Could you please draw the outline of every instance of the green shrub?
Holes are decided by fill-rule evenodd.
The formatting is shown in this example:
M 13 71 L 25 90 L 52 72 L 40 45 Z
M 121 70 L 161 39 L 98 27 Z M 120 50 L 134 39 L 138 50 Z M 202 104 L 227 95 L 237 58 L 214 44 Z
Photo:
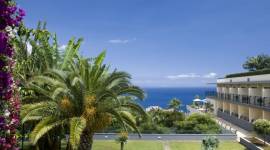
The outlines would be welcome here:
M 202 149 L 205 150 L 214 150 L 218 148 L 219 144 L 219 140 L 214 136 L 210 136 L 205 138 L 202 140 Z
M 184 113 L 176 111 L 171 111 L 157 110 L 153 110 L 149 112 L 148 112 L 150 120 L 156 124 L 161 125 L 159 126 L 169 127 L 167 128 L 175 127 L 175 123 L 181 121 L 183 121 L 185 117 Z
M 140 131 L 141 133 L 145 133 L 152 134 L 150 133 L 163 134 L 170 133 L 171 131 L 169 128 L 156 124 L 152 122 L 148 122 L 144 123 L 140 125 Z
M 266 135 L 270 134 L 270 121 L 262 119 L 257 119 L 259 120 L 256 120 L 253 124 L 254 131 L 258 134 L 263 136 L 264 140 L 264 145 L 265 143 L 265 141 Z
M 177 126 L 176 132 L 179 133 L 186 133 L 203 134 L 212 134 L 221 133 L 221 128 L 209 115 L 197 114 L 192 114 L 191 116 L 187 117 L 184 121 L 180 121 Z

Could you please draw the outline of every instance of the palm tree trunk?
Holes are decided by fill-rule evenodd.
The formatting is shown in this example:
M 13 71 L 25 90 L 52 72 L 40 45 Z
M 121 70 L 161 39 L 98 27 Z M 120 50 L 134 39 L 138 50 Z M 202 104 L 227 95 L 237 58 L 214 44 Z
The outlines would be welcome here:
M 121 150 L 124 150 L 124 142 L 121 142 Z
M 84 130 L 81 136 L 80 145 L 79 147 L 81 147 L 78 149 L 83 150 L 92 150 L 93 138 L 94 133 L 93 133 L 88 130 Z
M 71 150 L 71 147 L 69 142 L 68 140 L 66 147 L 66 149 L 64 150 Z

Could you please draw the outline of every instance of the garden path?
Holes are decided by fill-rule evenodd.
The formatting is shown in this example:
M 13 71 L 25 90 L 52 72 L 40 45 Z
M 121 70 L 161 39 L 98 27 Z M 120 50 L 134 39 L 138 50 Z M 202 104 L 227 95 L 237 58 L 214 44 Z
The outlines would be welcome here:
M 164 141 L 163 144 L 164 150 L 170 150 L 169 141 Z

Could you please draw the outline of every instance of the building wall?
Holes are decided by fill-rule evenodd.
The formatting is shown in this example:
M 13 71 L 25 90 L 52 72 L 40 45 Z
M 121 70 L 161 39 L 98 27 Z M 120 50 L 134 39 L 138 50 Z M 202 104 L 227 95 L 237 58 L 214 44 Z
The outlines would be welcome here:
M 250 106 L 249 111 L 249 118 L 250 122 L 252 122 L 258 119 L 263 119 L 263 110 L 260 109 L 252 108 Z
M 265 119 L 270 120 L 270 112 L 266 111 L 263 111 L 263 119 Z
M 239 118 L 242 116 L 249 117 L 249 108 L 244 106 L 240 106 L 239 104 L 238 109 Z
M 244 124 L 248 124 L 246 129 L 252 130 L 252 122 L 258 119 L 265 119 L 270 120 L 270 73 L 265 75 L 261 75 L 241 77 L 230 78 L 218 79 L 217 84 L 216 90 L 218 94 L 217 93 L 218 98 L 211 98 L 211 102 L 214 106 L 214 113 L 220 117 L 224 117 L 228 120 L 232 120 L 232 123 L 235 123 L 240 126 L 244 128 Z M 222 112 L 217 110 L 222 109 Z
M 240 107 L 236 104 L 230 103 L 230 114 L 234 113 L 238 113 L 238 107 Z

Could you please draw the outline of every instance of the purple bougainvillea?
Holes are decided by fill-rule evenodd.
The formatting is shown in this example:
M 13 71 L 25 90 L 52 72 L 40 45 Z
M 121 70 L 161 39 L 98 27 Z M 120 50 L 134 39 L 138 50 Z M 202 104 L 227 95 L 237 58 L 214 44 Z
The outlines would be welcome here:
M 12 59 L 14 51 L 11 42 L 13 37 L 15 39 L 16 32 L 16 28 L 20 24 L 25 13 L 22 9 L 17 8 L 15 3 L 10 0 L 0 0 L 0 150 L 14 150 L 18 149 L 17 147 L 16 134 L 16 129 L 19 124 L 19 112 L 20 106 L 19 101 L 16 90 L 16 85 L 13 79 L 12 74 L 12 69 L 14 65 L 14 60 Z

